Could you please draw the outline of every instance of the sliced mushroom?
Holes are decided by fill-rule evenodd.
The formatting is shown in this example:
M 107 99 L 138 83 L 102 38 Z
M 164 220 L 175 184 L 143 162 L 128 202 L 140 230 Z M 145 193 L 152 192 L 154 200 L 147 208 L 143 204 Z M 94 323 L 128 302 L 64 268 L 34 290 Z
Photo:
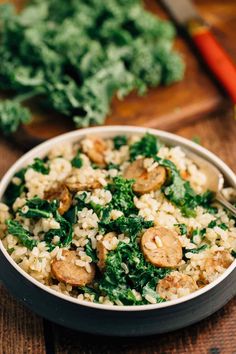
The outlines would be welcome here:
M 182 258 L 182 247 L 178 237 L 177 233 L 166 228 L 162 227 L 152 227 L 147 230 L 143 235 L 141 239 L 141 248 L 144 255 L 147 261 L 158 267 L 164 267 L 173 268 L 177 267 Z
M 107 145 L 105 141 L 103 139 L 96 137 L 91 137 L 90 135 L 89 139 L 92 143 L 92 147 L 83 151 L 87 154 L 91 161 L 102 167 L 106 166 L 105 158 L 104 154 L 107 149 Z
M 103 271 L 105 267 L 106 263 L 106 259 L 109 251 L 108 248 L 107 249 L 105 245 L 107 241 L 108 243 L 112 241 L 113 237 L 117 236 L 116 235 L 114 232 L 110 232 L 104 236 L 103 239 L 98 241 L 97 244 L 97 255 L 99 260 L 97 263 L 98 266 L 101 271 Z
M 197 290 L 199 288 L 198 287 L 194 279 L 192 279 L 189 275 L 183 274 L 177 271 L 175 271 L 165 277 L 164 279 L 160 280 L 157 286 L 156 290 L 159 295 L 164 299 L 169 300 L 173 298 L 180 297 L 184 295 L 184 293 L 188 294 L 193 292 Z
M 60 260 L 55 259 L 52 261 L 51 266 L 52 273 L 57 280 L 73 286 L 84 286 L 91 283 L 95 276 L 95 268 L 94 264 L 90 264 L 91 273 L 90 273 L 83 267 L 77 266 L 75 263 L 76 259 L 77 259 L 75 251 L 63 250 L 62 255 L 65 258 Z
M 70 191 L 75 193 L 76 192 L 82 191 L 86 191 L 95 190 L 93 189 L 101 188 L 101 186 L 100 182 L 96 181 L 88 182 L 87 183 L 73 182 L 65 181 L 66 185 Z
M 55 188 L 50 190 L 45 193 L 44 198 L 48 200 L 55 200 L 55 199 L 59 201 L 59 206 L 58 210 L 61 215 L 63 215 L 70 207 L 72 202 L 72 198 L 70 193 L 66 185 L 62 184 Z
M 124 172 L 124 177 L 128 179 L 135 179 L 135 182 L 133 186 L 133 190 L 138 193 L 143 194 L 151 192 L 161 188 L 161 187 L 165 182 L 167 174 L 165 168 L 161 166 L 159 166 L 155 167 L 152 171 L 147 171 L 144 167 L 144 159 L 142 158 L 135 161 L 128 166 Z

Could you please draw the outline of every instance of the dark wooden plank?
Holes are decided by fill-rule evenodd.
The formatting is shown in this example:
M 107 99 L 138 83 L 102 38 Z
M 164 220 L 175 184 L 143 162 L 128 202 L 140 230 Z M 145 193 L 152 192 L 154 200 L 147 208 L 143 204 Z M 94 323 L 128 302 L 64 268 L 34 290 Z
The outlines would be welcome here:
M 2 285 L 0 285 L 0 353 L 5 354 L 44 354 L 46 353 L 45 349 L 43 327 L 43 322 L 41 318 L 35 315 L 21 304 L 12 298 Z

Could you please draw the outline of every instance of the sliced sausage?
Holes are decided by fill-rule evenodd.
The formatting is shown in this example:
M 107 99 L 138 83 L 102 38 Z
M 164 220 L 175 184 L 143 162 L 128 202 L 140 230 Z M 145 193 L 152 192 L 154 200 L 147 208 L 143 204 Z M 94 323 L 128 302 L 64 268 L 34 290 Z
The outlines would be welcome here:
M 143 235 L 141 239 L 141 248 L 144 255 L 147 261 L 158 267 L 164 267 L 173 268 L 177 267 L 182 258 L 182 247 L 178 237 L 177 233 L 166 228 L 162 227 L 152 227 L 147 230 Z
M 198 287 L 194 279 L 192 279 L 189 275 L 183 274 L 177 271 L 175 271 L 165 277 L 164 279 L 160 280 L 157 286 L 156 290 L 160 297 L 164 299 L 169 300 L 173 298 L 180 297 L 184 295 L 184 293 L 188 294 L 193 292 L 197 290 L 199 288 Z
M 57 280 L 73 286 L 84 286 L 91 283 L 95 276 L 95 269 L 94 264 L 90 264 L 91 270 L 89 274 L 84 267 L 77 266 L 75 263 L 76 259 L 77 259 L 75 251 L 63 250 L 62 255 L 65 259 L 61 260 L 54 259 L 51 264 L 52 275 L 53 274 Z
M 70 191 L 75 193 L 81 191 L 88 191 L 93 190 L 99 188 L 101 188 L 101 186 L 100 182 L 96 181 L 88 182 L 87 183 L 73 182 L 65 181 L 66 185 Z
M 63 185 L 59 185 L 57 188 L 53 189 L 50 190 L 45 193 L 44 198 L 48 200 L 55 200 L 55 199 L 59 201 L 59 206 L 58 211 L 62 216 L 70 207 L 72 202 L 72 198 L 70 193 L 66 185 L 62 184 Z
M 113 238 L 116 234 L 114 232 L 110 232 L 104 236 L 103 239 L 98 241 L 97 244 L 97 255 L 99 260 L 97 263 L 98 266 L 101 271 L 104 270 L 106 263 L 106 259 L 109 251 L 106 247 L 104 243 L 104 241 L 107 242 L 111 242 Z
M 213 253 L 215 254 L 209 255 L 208 255 L 204 262 L 200 265 L 200 268 L 202 272 L 199 278 L 199 282 L 201 282 L 205 285 L 209 283 L 215 278 L 215 274 L 223 272 L 221 271 L 223 270 L 218 267 L 225 269 L 226 269 L 230 266 L 234 259 L 228 251 L 224 250 L 220 251 L 217 251 Z
M 144 167 L 144 159 L 142 158 L 135 161 L 128 166 L 124 172 L 124 177 L 128 179 L 135 179 L 135 182 L 133 186 L 133 190 L 138 193 L 143 194 L 151 192 L 161 188 L 161 186 L 165 183 L 167 174 L 165 168 L 161 166 L 158 166 L 153 169 L 154 170 L 148 171 Z
M 89 137 L 89 140 L 92 141 L 92 148 L 91 148 L 86 151 L 83 151 L 87 154 L 91 161 L 95 163 L 101 167 L 105 167 L 106 165 L 105 158 L 104 154 L 107 149 L 107 145 L 105 141 L 103 139 L 96 137 Z

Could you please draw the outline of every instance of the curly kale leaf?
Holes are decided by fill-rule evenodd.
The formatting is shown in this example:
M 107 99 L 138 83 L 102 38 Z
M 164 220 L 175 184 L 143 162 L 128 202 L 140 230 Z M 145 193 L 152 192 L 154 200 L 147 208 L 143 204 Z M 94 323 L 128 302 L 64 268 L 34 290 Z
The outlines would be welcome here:
M 149 157 L 155 157 L 158 151 L 159 147 L 159 145 L 157 137 L 151 134 L 147 133 L 142 137 L 142 138 L 130 146 L 130 157 L 131 161 L 134 161 L 138 156 Z
M 58 202 L 56 201 L 49 202 L 49 201 L 41 199 L 37 197 L 28 200 L 27 201 L 23 208 L 19 209 L 18 212 L 20 215 L 26 218 L 39 218 L 37 219 L 44 218 L 48 218 L 52 217 L 55 213 L 58 207 Z
M 7 224 L 8 233 L 18 238 L 19 241 L 26 247 L 30 250 L 32 250 L 36 245 L 37 247 L 37 242 L 33 237 L 28 230 L 24 229 L 23 227 L 18 221 L 14 220 L 9 220 L 5 223 Z
M 125 215 L 134 214 L 138 213 L 137 212 L 137 208 L 135 207 L 134 200 L 134 196 L 135 196 L 133 192 L 132 187 L 134 180 L 129 180 L 124 178 L 120 176 L 118 176 L 113 179 L 112 183 L 108 184 L 107 189 L 111 192 L 112 196 L 112 200 L 110 204 L 110 206 L 114 209 L 122 211 Z
M 50 218 L 54 218 L 59 224 L 59 228 L 55 229 L 51 229 L 44 234 L 43 239 L 47 244 L 50 250 L 51 250 L 57 245 L 60 247 L 68 246 L 72 240 L 72 225 L 67 219 L 60 215 L 57 209 L 59 204 L 58 201 L 54 200 L 50 202 L 46 200 L 41 199 L 37 197 L 28 200 L 23 208 L 19 209 L 18 212 L 22 217 L 33 219 Z M 59 240 L 57 244 L 53 243 L 52 243 L 54 236 L 58 236 Z
M 76 168 L 81 168 L 83 164 L 83 161 L 81 157 L 80 151 L 78 151 L 76 155 L 71 161 L 71 165 Z
M 15 178 L 16 176 L 19 180 L 19 183 L 16 184 L 16 183 L 11 182 L 8 186 L 6 191 L 4 195 L 4 202 L 11 208 L 17 198 L 25 191 L 25 174 L 27 169 L 25 168 L 23 168 L 14 175 Z
M 184 65 L 181 56 L 173 50 L 173 43 L 175 32 L 173 25 L 146 11 L 141 1 L 131 1 L 111 0 L 106 2 L 94 1 L 85 2 L 81 0 L 65 2 L 59 7 L 57 1 L 53 0 L 31 1 L 18 15 L 8 3 L 0 6 L 0 55 L 1 59 L 0 72 L 0 89 L 7 89 L 18 95 L 36 89 L 35 95 L 41 94 L 43 99 L 38 102 L 68 117 L 72 118 L 76 125 L 82 127 L 91 124 L 102 124 L 110 109 L 112 99 L 115 94 L 120 99 L 133 90 L 143 93 L 150 87 L 169 84 L 182 79 L 184 72 Z M 16 117 L 8 111 L 7 115 L 4 109 L 4 132 L 10 133 L 16 130 L 18 125 L 29 119 L 29 114 L 22 110 Z
M 127 145 L 127 136 L 123 135 L 117 135 L 119 136 L 115 136 L 113 139 L 114 148 L 117 150 L 119 150 L 122 146 Z
M 3 134 L 8 135 L 17 131 L 18 127 L 22 124 L 26 124 L 30 122 L 30 117 L 31 117 L 30 113 L 28 109 L 23 107 L 19 102 L 12 100 L 3 100 L 5 101 L 0 101 L 0 130 Z
M 50 168 L 46 165 L 45 161 L 39 158 L 35 158 L 33 163 L 30 166 L 29 164 L 29 169 L 30 167 L 32 168 L 36 171 L 42 174 L 47 175 L 49 174 L 50 170 Z

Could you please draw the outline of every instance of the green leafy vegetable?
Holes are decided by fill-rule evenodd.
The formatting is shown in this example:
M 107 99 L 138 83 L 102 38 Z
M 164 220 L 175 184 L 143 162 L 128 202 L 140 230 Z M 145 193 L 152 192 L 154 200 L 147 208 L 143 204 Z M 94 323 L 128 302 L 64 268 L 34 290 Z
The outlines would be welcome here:
M 186 224 L 182 223 L 183 224 L 175 224 L 176 227 L 177 225 L 180 231 L 181 235 L 186 235 L 187 233 L 187 228 Z
M 228 228 L 228 226 L 224 223 L 217 224 L 217 220 L 214 220 L 210 222 L 207 227 L 210 228 L 215 228 L 213 227 L 217 226 L 223 229 L 223 230 L 227 230 Z
M 11 180 L 11 182 L 7 188 L 7 189 L 4 195 L 4 200 L 6 204 L 10 207 L 12 207 L 12 206 L 17 198 L 18 198 L 25 189 L 25 174 L 27 169 L 25 168 L 22 169 L 13 176 L 19 179 L 19 183 L 13 183 Z
M 23 107 L 18 101 L 10 100 L 3 100 L 5 101 L 0 101 L 0 130 L 3 134 L 8 135 L 17 131 L 18 127 L 22 124 L 27 124 L 30 120 L 30 114 L 29 110 Z
M 54 201 L 50 202 L 46 200 L 41 199 L 37 197 L 35 197 L 27 201 L 24 207 L 18 210 L 19 214 L 24 217 L 27 218 L 48 218 L 52 217 L 55 213 L 58 207 L 58 202 L 54 200 Z
M 54 200 L 50 202 L 46 200 L 41 199 L 37 197 L 28 200 L 23 208 L 19 209 L 18 212 L 22 217 L 33 219 L 48 218 L 53 218 L 59 223 L 60 227 L 59 229 L 51 229 L 44 234 L 44 239 L 51 251 L 57 244 L 52 243 L 54 236 L 59 236 L 59 241 L 57 245 L 60 247 L 67 246 L 71 243 L 72 239 L 72 226 L 70 222 L 65 218 L 60 215 L 58 211 L 58 201 Z
M 148 293 L 153 295 L 154 293 L 157 282 L 168 274 L 169 269 L 156 267 L 146 261 L 139 247 L 137 240 L 138 235 L 142 232 L 143 229 L 151 227 L 153 223 L 148 221 L 144 221 L 141 217 L 135 215 L 127 217 L 121 217 L 105 225 L 107 231 L 116 231 L 118 234 L 123 233 L 131 238 L 129 243 L 120 242 L 115 250 L 109 252 L 106 261 L 106 267 L 98 286 L 101 292 L 107 294 L 112 301 L 116 301 L 118 300 L 127 305 L 142 304 L 148 303 L 145 297 Z M 133 288 L 140 293 L 144 298 L 141 300 L 137 299 L 132 291 Z M 157 302 L 164 301 L 155 293 L 155 298 Z
M 134 196 L 135 196 L 133 192 L 132 187 L 134 180 L 129 180 L 124 178 L 120 176 L 118 176 L 113 179 L 112 183 L 108 184 L 107 188 L 112 194 L 112 200 L 110 204 L 110 206 L 114 209 L 116 209 L 122 211 L 125 215 L 137 213 L 137 209 L 134 204 Z
M 57 0 L 33 0 L 17 15 L 12 5 L 6 4 L 0 6 L 0 55 L 1 59 L 0 74 L 0 89 L 9 90 L 15 94 L 17 99 L 19 94 L 26 96 L 18 101 L 25 101 L 27 96 L 40 96 L 39 104 L 56 111 L 68 117 L 72 117 L 77 127 L 87 126 L 91 124 L 102 124 L 109 110 L 112 97 L 116 94 L 120 99 L 133 90 L 137 90 L 139 94 L 143 94 L 149 86 L 168 85 L 183 78 L 184 66 L 182 59 L 173 49 L 173 43 L 175 31 L 171 23 L 163 20 L 145 10 L 141 1 L 110 0 L 106 2 L 92 0 L 85 2 L 81 0 L 65 2 L 59 8 Z M 1 126 L 3 131 L 7 133 L 15 131 L 20 123 L 29 121 L 29 112 L 17 104 L 15 108 L 2 106 Z
M 209 247 L 209 246 L 205 244 L 195 249 L 186 249 L 184 250 L 184 254 L 188 253 L 187 252 L 195 254 L 197 254 L 205 250 Z
M 236 250 L 232 250 L 231 253 L 231 254 L 235 259 L 236 257 Z
M 120 136 L 116 136 L 113 138 L 114 148 L 117 150 L 119 150 L 122 146 L 127 145 L 127 136 L 123 135 L 118 135 Z
M 78 151 L 75 157 L 73 159 L 72 158 L 71 165 L 76 168 L 81 168 L 83 164 L 83 161 L 80 154 L 80 151 Z
M 158 141 L 156 136 L 152 135 L 153 134 L 146 133 L 142 138 L 130 146 L 130 157 L 131 161 L 134 161 L 138 156 L 151 157 L 155 157 L 158 151 Z
M 92 246 L 90 239 L 89 242 L 86 244 L 85 249 L 86 254 L 90 257 L 91 257 L 92 261 L 96 263 L 98 260 L 96 252 L 97 251 L 93 249 Z
M 49 250 L 53 250 L 55 246 L 63 247 L 68 246 L 69 246 L 72 240 L 72 225 L 63 217 L 56 211 L 55 215 L 54 216 L 55 220 L 60 224 L 60 228 L 58 229 L 52 229 L 45 233 L 44 238 L 49 248 Z M 52 241 L 55 235 L 59 237 L 59 241 L 57 244 L 53 243 L 52 242 Z
M 24 229 L 23 227 L 18 221 L 14 220 L 9 220 L 5 223 L 7 224 L 8 232 L 19 239 L 20 242 L 26 247 L 31 250 L 36 246 L 37 246 L 37 242 L 33 237 L 28 230 Z
M 32 163 L 29 167 L 33 168 L 36 171 L 45 175 L 49 174 L 50 170 L 48 166 L 45 164 L 44 160 L 43 160 L 39 158 L 35 158 L 33 164 Z

